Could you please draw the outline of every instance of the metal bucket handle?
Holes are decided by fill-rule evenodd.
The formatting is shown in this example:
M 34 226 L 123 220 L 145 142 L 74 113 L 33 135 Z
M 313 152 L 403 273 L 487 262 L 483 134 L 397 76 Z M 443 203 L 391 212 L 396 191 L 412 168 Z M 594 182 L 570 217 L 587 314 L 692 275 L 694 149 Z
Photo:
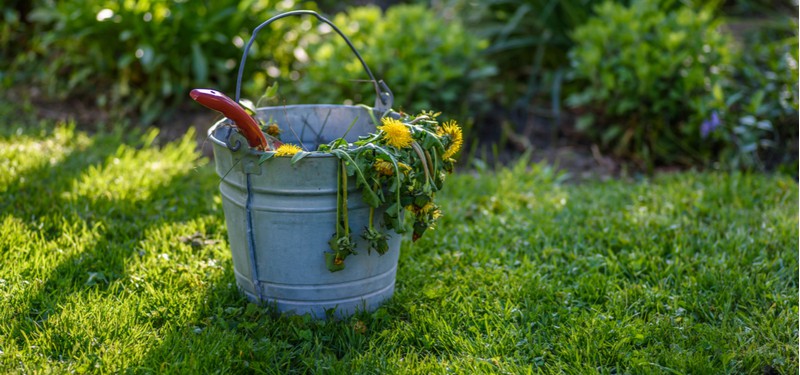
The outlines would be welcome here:
M 374 109 L 379 113 L 384 113 L 391 109 L 393 102 L 393 94 L 383 80 L 376 80 L 373 74 L 352 43 L 333 23 L 316 12 L 308 10 L 297 10 L 280 14 L 272 17 L 255 28 L 250 39 L 246 45 L 243 54 L 239 67 L 236 86 L 235 101 L 239 103 L 241 90 L 241 83 L 245 64 L 249 50 L 260 30 L 276 20 L 289 16 L 302 15 L 312 15 L 321 21 L 329 25 L 342 37 L 358 59 L 362 65 L 373 84 L 377 93 L 377 97 Z

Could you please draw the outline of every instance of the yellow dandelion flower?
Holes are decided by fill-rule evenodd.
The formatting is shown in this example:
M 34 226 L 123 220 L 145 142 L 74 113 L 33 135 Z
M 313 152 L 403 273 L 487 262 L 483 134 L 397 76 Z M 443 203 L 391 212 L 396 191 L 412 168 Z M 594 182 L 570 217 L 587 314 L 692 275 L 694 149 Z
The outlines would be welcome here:
M 429 118 L 434 119 L 440 115 L 441 115 L 442 112 L 427 111 L 423 110 L 421 113 L 421 115 L 431 117 Z
M 433 203 L 429 201 L 424 206 L 420 207 L 414 204 L 409 205 L 404 208 L 411 212 L 415 215 L 423 215 L 433 211 L 433 212 L 438 211 L 438 207 L 433 204 Z
M 281 131 L 280 127 L 275 123 L 271 123 L 273 124 L 269 124 L 266 128 L 266 133 L 272 136 L 276 137 L 280 135 Z
M 380 174 L 386 176 L 392 176 L 394 173 L 394 167 L 392 163 L 384 160 L 379 159 L 377 160 L 376 160 L 373 166 L 376 171 Z
M 385 117 L 381 119 L 383 126 L 379 126 L 378 129 L 384 133 L 383 137 L 389 145 L 398 148 L 402 148 L 409 147 L 413 141 L 411 134 L 410 129 L 400 121 L 392 118 Z
M 454 156 L 461 148 L 463 144 L 463 136 L 462 131 L 458 124 L 453 119 L 443 124 L 437 132 L 439 136 L 450 136 L 450 143 L 448 147 L 442 157 L 445 160 L 450 158 Z
M 377 159 L 373 165 L 373 168 L 377 171 L 382 175 L 386 176 L 390 176 L 394 175 L 394 166 L 391 162 L 380 159 Z M 411 170 L 410 166 L 406 164 L 401 162 L 397 162 L 398 167 L 404 174 L 408 174 Z
M 282 144 L 282 145 L 278 147 L 275 151 L 275 156 L 277 157 L 288 156 L 292 156 L 303 150 L 301 148 L 295 145 L 289 144 Z

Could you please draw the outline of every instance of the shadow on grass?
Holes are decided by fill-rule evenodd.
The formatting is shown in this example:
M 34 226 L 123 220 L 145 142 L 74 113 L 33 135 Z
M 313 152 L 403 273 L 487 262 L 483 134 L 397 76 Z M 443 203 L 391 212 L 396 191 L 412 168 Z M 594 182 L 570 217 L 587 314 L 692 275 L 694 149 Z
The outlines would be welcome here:
M 193 373 L 259 373 L 278 374 L 301 373 L 348 373 L 352 371 L 357 359 L 368 353 L 374 340 L 383 328 L 388 328 L 388 314 L 385 307 L 372 314 L 362 313 L 343 320 L 314 320 L 308 315 L 279 314 L 272 308 L 250 303 L 233 287 L 226 283 L 233 280 L 232 267 L 228 266 L 216 279 L 212 280 L 205 296 L 192 307 L 197 312 L 186 325 L 173 326 L 161 335 L 161 344 L 148 352 L 146 357 L 128 369 L 150 373 L 170 372 Z
M 223 271 L 205 280 L 207 287 L 204 294 L 193 299 L 190 305 L 184 305 L 185 311 L 193 311 L 192 315 L 179 325 L 164 326 L 159 334 L 160 344 L 147 352 L 145 357 L 128 368 L 137 372 L 156 373 L 172 372 L 191 373 L 259 373 L 278 374 L 301 373 L 351 373 L 356 359 L 366 356 L 383 330 L 390 328 L 392 302 L 372 313 L 358 313 L 351 317 L 342 319 L 315 320 L 309 315 L 279 314 L 273 306 L 251 303 L 237 289 L 234 279 L 232 262 L 226 261 Z
M 126 266 L 132 258 L 141 254 L 136 247 L 152 229 L 172 223 L 190 220 L 196 215 L 192 211 L 168 206 L 176 203 L 174 197 L 185 196 L 184 188 L 192 186 L 187 170 L 167 175 L 160 183 L 145 187 L 138 193 L 152 199 L 119 199 L 100 191 L 83 196 L 75 193 L 75 184 L 87 179 L 91 170 L 101 174 L 117 161 L 124 140 L 117 136 L 100 134 L 94 137 L 92 142 L 85 146 L 77 147 L 56 163 L 46 163 L 23 172 L 5 188 L 4 198 L 0 203 L 0 212 L 24 223 L 35 238 L 29 240 L 46 245 L 63 240 L 65 235 L 75 235 L 70 231 L 75 228 L 82 233 L 89 233 L 93 238 L 66 250 L 68 254 L 58 258 L 58 264 L 53 267 L 40 261 L 36 264 L 35 258 L 45 259 L 39 252 L 49 249 L 29 248 L 25 263 L 20 273 L 22 279 L 40 280 L 41 285 L 27 289 L 34 291 L 19 298 L 20 303 L 11 306 L 10 319 L 3 324 L 6 328 L 4 334 L 23 349 L 28 338 L 44 334 L 50 317 L 59 315 L 73 295 L 108 289 L 113 281 L 127 277 Z M 76 345 L 88 347 L 82 338 L 50 331 L 46 334 L 62 338 L 63 342 L 52 342 L 45 355 L 53 359 L 69 358 Z M 147 146 L 141 140 L 128 147 L 132 151 Z M 10 248 L 4 251 L 26 251 Z
M 198 185 L 188 170 L 174 170 L 156 183 L 142 187 L 138 196 L 105 194 L 101 191 L 81 193 L 76 185 L 85 183 L 114 191 L 113 181 L 105 185 L 86 180 L 111 171 L 127 178 L 131 173 L 112 169 L 120 155 L 119 137 L 99 135 L 88 145 L 74 150 L 58 162 L 29 169 L 6 186 L 6 198 L 0 204 L 0 212 L 25 224 L 28 232 L 42 237 L 36 240 L 51 247 L 76 227 L 91 237 L 71 246 L 53 265 L 25 261 L 21 279 L 41 279 L 40 285 L 32 287 L 11 306 L 10 319 L 2 324 L 4 334 L 21 350 L 27 350 L 31 339 L 48 342 L 39 349 L 30 348 L 52 361 L 71 361 L 80 356 L 101 356 L 93 343 L 92 332 L 105 335 L 113 341 L 131 342 L 134 329 L 148 331 L 144 339 L 154 344 L 128 358 L 108 357 L 115 362 L 108 367 L 147 372 L 194 372 L 223 371 L 280 373 L 337 370 L 345 371 L 351 360 L 368 350 L 372 338 L 384 328 L 389 318 L 386 310 L 338 321 L 316 321 L 304 316 L 281 316 L 269 308 L 248 303 L 236 289 L 232 265 L 228 259 L 214 272 L 198 277 L 200 290 L 167 301 L 164 295 L 182 290 L 172 285 L 154 292 L 128 291 L 129 280 L 136 277 L 131 267 L 138 257 L 169 255 L 176 256 L 178 243 L 158 242 L 145 251 L 142 247 L 151 233 L 167 230 L 166 241 L 175 240 L 184 224 L 222 213 L 209 209 L 201 203 L 217 193 L 215 180 L 206 178 Z M 63 312 L 77 301 L 90 301 L 99 294 L 100 300 L 134 307 L 133 326 L 114 333 L 77 326 L 73 332 L 59 332 L 66 324 Z M 89 314 L 79 313 L 85 324 L 101 324 L 90 320 L 106 314 L 110 307 L 100 306 Z M 224 235 L 215 217 L 211 237 Z M 40 249 L 30 246 L 28 258 L 41 256 Z M 158 289 L 158 283 L 170 283 L 168 274 L 150 285 Z M 203 261 L 201 256 L 192 254 L 190 262 Z M 145 156 L 135 159 L 144 169 Z

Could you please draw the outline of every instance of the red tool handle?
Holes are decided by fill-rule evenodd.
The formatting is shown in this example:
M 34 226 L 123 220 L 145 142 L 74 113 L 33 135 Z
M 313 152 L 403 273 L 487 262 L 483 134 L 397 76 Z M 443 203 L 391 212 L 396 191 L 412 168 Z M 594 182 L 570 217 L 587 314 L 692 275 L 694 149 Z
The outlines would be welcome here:
M 229 97 L 218 91 L 210 89 L 193 89 L 190 93 L 191 98 L 206 107 L 219 112 L 234 122 L 236 126 L 242 133 L 247 140 L 250 146 L 265 151 L 270 149 L 265 136 L 260 129 L 258 122 L 243 109 L 239 104 L 235 102 Z

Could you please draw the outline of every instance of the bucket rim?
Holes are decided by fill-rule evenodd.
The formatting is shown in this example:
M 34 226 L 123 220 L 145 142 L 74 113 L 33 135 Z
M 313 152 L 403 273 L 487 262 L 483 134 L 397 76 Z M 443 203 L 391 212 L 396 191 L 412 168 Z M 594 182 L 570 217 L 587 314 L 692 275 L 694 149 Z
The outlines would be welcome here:
M 221 127 L 230 127 L 232 130 L 236 128 L 231 124 L 227 118 L 225 118 L 215 123 L 208 131 L 208 137 L 213 143 L 233 152 L 225 141 L 215 137 L 214 133 Z M 236 152 L 258 157 L 264 155 L 275 154 L 276 150 L 265 151 L 259 150 L 255 148 L 246 146 L 246 150 L 238 150 Z M 316 151 L 307 151 L 303 150 L 308 153 L 304 158 L 336 157 L 332 153 Z
M 354 110 L 361 110 L 369 113 L 375 110 L 375 109 L 366 105 L 324 104 L 295 104 L 291 105 L 269 106 L 259 107 L 255 108 L 257 114 L 263 110 L 288 110 L 308 108 L 342 108 Z M 230 119 L 224 117 L 212 125 L 207 132 L 208 138 L 214 143 L 227 149 L 230 149 L 226 141 L 215 136 L 215 132 L 220 128 L 224 126 L 235 128 Z M 331 153 L 313 150 L 309 151 L 304 150 L 307 154 L 304 158 L 314 158 L 337 157 Z M 262 151 L 248 146 L 246 150 L 240 150 L 239 152 L 243 151 L 249 155 L 258 156 L 274 154 L 275 150 L 267 151 Z M 375 114 L 379 117 L 384 114 Z

